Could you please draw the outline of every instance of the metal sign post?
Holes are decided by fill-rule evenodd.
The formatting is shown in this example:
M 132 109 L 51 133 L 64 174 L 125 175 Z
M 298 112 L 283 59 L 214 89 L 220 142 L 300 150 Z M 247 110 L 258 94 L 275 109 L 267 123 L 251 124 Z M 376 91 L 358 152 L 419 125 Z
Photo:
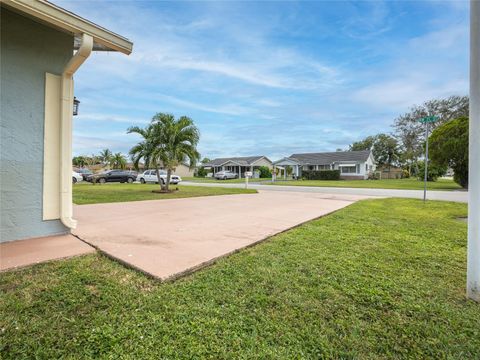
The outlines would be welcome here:
M 438 120 L 438 117 L 434 116 L 426 116 L 428 117 L 421 118 L 419 121 L 426 124 L 426 136 L 425 134 L 426 140 L 425 163 L 424 182 L 424 193 L 423 200 L 425 203 L 426 199 L 427 186 L 428 172 L 428 159 L 429 131 L 429 124 L 434 122 Z
M 253 175 L 254 174 L 250 171 L 246 171 L 248 172 L 245 172 L 245 188 L 248 189 L 248 185 L 249 177 L 252 177 Z

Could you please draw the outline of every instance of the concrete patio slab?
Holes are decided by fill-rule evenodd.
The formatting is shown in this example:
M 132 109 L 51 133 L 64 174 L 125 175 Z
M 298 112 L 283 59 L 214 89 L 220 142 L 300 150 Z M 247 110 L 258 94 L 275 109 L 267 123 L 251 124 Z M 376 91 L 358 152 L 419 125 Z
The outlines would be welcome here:
M 110 256 L 130 266 L 162 280 L 171 279 L 190 272 L 212 262 L 216 259 L 263 240 L 268 237 L 310 220 L 327 214 L 349 205 L 355 201 L 366 198 L 365 196 L 319 194 L 287 192 L 261 191 L 257 194 L 248 194 L 161 200 L 101 204 L 76 206 L 74 212 L 79 225 L 74 234 Z
M 54 236 L 28 239 L 9 242 L 4 243 L 0 243 L 0 271 L 10 270 L 35 264 L 47 261 L 71 257 L 95 252 L 95 249 L 72 235 L 62 235 L 58 236 Z

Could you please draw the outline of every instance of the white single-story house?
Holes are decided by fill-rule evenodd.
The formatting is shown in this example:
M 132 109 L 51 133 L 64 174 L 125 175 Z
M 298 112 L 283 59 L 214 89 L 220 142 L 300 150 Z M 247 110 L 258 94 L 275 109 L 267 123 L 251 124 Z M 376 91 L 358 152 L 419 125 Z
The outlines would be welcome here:
M 370 149 L 363 151 L 344 151 L 317 153 L 308 153 L 294 154 L 274 162 L 273 164 L 275 168 L 285 169 L 288 167 L 292 167 L 292 172 L 297 178 L 302 176 L 302 170 L 339 170 L 341 179 L 367 179 L 369 174 L 374 172 L 376 167 L 375 160 Z M 283 171 L 283 176 L 286 177 L 286 171 Z
M 203 165 L 204 168 L 211 171 L 214 175 L 217 172 L 226 170 L 234 172 L 238 174 L 240 178 L 244 177 L 245 172 L 248 171 L 253 172 L 253 177 L 258 179 L 259 175 L 258 168 L 264 166 L 268 167 L 269 169 L 273 169 L 273 163 L 265 156 L 248 156 L 245 157 L 217 158 Z
M 72 212 L 72 119 L 74 107 L 73 75 L 93 51 L 109 51 L 130 54 L 133 46 L 132 42 L 71 12 L 44 0 L 1 0 L 1 82 L 0 113 L 1 117 L 0 190 L 1 219 L 0 226 L 0 242 L 69 233 L 76 225 Z

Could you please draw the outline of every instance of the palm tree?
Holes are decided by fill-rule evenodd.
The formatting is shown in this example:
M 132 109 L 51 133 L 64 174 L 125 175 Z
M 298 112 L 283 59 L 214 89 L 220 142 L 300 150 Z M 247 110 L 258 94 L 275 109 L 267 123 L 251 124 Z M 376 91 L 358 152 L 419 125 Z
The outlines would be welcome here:
M 155 124 L 149 124 L 145 129 L 135 126 L 131 127 L 127 129 L 127 133 L 135 133 L 140 135 L 143 139 L 136 145 L 130 149 L 129 153 L 135 168 L 138 172 L 140 162 L 143 158 L 145 169 L 152 168 L 156 170 L 157 179 L 159 179 L 159 183 L 162 191 L 164 188 L 163 184 L 160 178 L 160 174 L 159 170 L 160 160 L 157 155 L 159 151 L 155 152 L 155 148 L 156 144 L 154 137 L 154 132 Z
M 80 167 L 84 167 L 87 163 L 87 158 L 84 156 L 75 156 L 77 157 L 73 157 L 72 162 L 74 166 Z
M 136 127 L 132 127 L 128 129 L 128 133 L 134 132 L 140 134 L 144 139 L 129 151 L 137 167 L 138 161 L 143 157 L 146 167 L 151 165 L 155 167 L 157 171 L 157 177 L 161 186 L 162 190 L 168 191 L 169 189 L 171 175 L 178 165 L 188 162 L 190 169 L 194 167 L 199 159 L 200 155 L 196 148 L 199 140 L 199 131 L 190 118 L 183 116 L 176 120 L 172 114 L 158 113 L 152 119 L 151 124 L 144 129 Z M 167 178 L 164 188 L 160 178 L 158 168 L 160 164 L 167 170 Z
M 185 116 L 181 116 L 177 121 L 172 114 L 157 113 L 153 118 L 152 123 L 156 125 L 153 130 L 155 138 L 158 139 L 158 155 L 167 171 L 166 190 L 169 191 L 170 178 L 173 171 L 175 171 L 176 167 L 183 163 L 188 163 L 190 168 L 195 167 L 196 163 L 200 158 L 200 155 L 196 148 L 199 141 L 200 134 L 198 128 L 194 125 L 193 120 Z
M 121 169 L 125 169 L 127 162 L 127 161 L 124 155 L 120 153 L 115 153 L 115 154 L 111 156 L 110 163 L 110 165 L 114 168 Z
M 112 157 L 112 153 L 109 149 L 105 149 L 100 152 L 99 157 L 103 165 L 106 166 L 110 165 Z

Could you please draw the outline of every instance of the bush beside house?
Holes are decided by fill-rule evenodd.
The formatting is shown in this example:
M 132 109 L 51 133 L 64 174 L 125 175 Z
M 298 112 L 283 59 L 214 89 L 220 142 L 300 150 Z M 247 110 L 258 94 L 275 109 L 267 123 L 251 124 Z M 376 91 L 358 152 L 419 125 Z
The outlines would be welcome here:
M 270 169 L 266 166 L 260 166 L 258 169 L 259 173 L 259 177 L 262 178 L 270 178 L 272 177 L 272 173 Z
M 302 175 L 303 178 L 307 180 L 340 180 L 340 170 L 303 170 Z

